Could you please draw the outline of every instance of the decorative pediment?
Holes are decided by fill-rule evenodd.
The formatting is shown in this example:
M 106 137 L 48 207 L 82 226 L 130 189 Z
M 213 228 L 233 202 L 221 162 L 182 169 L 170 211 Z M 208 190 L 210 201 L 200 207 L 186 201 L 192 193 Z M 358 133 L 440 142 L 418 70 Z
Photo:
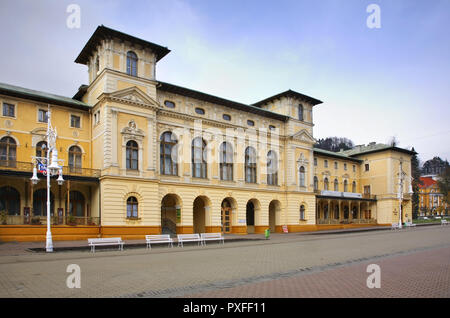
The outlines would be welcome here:
M 295 140 L 311 144 L 315 144 L 317 142 L 309 132 L 305 129 L 302 130 L 296 133 L 291 136 L 292 139 Z
M 120 102 L 128 104 L 132 104 L 143 107 L 158 108 L 159 106 L 157 102 L 152 98 L 137 87 L 134 86 L 129 88 L 123 89 L 115 92 L 109 93 L 103 93 L 99 98 L 100 100 L 103 96 L 110 99 L 114 101 Z
M 309 162 L 305 157 L 303 153 L 301 153 L 299 159 L 297 161 L 297 165 L 300 166 L 307 166 Z
M 121 133 L 127 141 L 128 140 L 134 139 L 141 140 L 144 138 L 145 134 L 143 130 L 138 128 L 137 128 L 136 124 L 134 120 L 130 120 L 128 124 L 128 126 L 124 127 L 121 132 Z

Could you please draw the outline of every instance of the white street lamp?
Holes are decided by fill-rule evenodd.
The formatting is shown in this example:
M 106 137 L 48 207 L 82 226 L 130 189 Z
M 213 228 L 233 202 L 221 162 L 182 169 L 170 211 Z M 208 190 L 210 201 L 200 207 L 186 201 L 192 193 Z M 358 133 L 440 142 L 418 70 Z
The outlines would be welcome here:
M 53 252 L 53 248 L 52 237 L 50 226 L 51 222 L 50 217 L 50 177 L 52 176 L 59 175 L 57 181 L 59 185 L 63 184 L 64 180 L 62 176 L 62 170 L 63 160 L 57 158 L 56 142 L 57 134 L 56 129 L 51 128 L 51 115 L 50 108 L 48 108 L 48 124 L 46 138 L 47 136 L 47 153 L 46 157 L 32 157 L 35 165 L 33 169 L 33 175 L 31 179 L 30 179 L 33 184 L 37 184 L 39 180 L 37 176 L 37 170 L 36 165 L 39 165 L 42 171 L 46 174 L 47 182 L 47 222 L 46 245 L 46 252 Z M 50 161 L 50 152 L 51 154 L 51 164 Z

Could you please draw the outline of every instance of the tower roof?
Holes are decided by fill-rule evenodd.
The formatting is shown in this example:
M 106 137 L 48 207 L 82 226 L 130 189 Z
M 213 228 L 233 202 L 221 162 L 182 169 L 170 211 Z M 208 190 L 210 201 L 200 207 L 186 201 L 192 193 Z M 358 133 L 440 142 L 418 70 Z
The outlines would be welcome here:
M 101 41 L 105 39 L 118 38 L 124 41 L 128 41 L 132 43 L 138 44 L 153 51 L 156 55 L 157 62 L 161 59 L 171 51 L 167 48 L 159 45 L 124 33 L 101 25 L 97 27 L 97 28 L 88 41 L 74 62 L 81 64 L 87 64 L 88 60 L 92 53 L 97 47 Z

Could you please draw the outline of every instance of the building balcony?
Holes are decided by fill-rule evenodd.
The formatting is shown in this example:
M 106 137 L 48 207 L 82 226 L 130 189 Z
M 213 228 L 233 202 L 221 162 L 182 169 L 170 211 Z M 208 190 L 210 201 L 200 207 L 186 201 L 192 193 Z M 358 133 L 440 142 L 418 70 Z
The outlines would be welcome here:
M 321 225 L 328 225 L 347 224 L 376 224 L 376 220 L 371 218 L 369 219 L 336 219 L 329 218 L 325 219 L 318 219 L 316 220 L 316 224 Z
M 0 173 L 6 174 L 10 174 L 14 175 L 15 173 L 19 175 L 24 174 L 31 176 L 34 167 L 33 163 L 29 162 L 11 161 L 0 161 Z M 98 179 L 101 175 L 101 169 L 79 168 L 75 167 L 63 166 L 63 176 L 83 177 L 88 178 L 94 178 Z
M 333 198 L 340 199 L 348 199 L 352 200 L 357 199 L 376 200 L 376 195 L 349 192 L 331 191 L 329 190 L 315 190 L 314 192 L 317 196 L 321 197 L 325 197 L 333 199 Z

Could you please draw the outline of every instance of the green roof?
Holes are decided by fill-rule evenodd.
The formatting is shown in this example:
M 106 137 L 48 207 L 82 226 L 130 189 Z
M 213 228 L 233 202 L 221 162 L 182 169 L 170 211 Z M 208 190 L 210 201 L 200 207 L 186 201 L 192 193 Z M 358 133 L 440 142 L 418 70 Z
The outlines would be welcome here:
M 67 97 L 44 92 L 25 88 L 4 83 L 0 83 L 0 94 L 21 98 L 28 99 L 44 103 L 48 103 L 62 106 L 66 106 L 80 109 L 85 110 L 90 110 L 91 106 L 83 102 Z
M 361 162 L 361 160 L 354 158 L 340 152 L 335 152 L 326 150 L 319 148 L 314 147 L 313 149 L 314 153 L 321 155 L 332 157 L 340 159 L 348 160 L 357 162 Z
M 403 148 L 395 147 L 397 146 L 388 145 L 380 143 L 370 143 L 367 145 L 359 145 L 349 150 L 341 151 L 340 150 L 339 154 L 346 155 L 351 157 L 370 153 L 383 151 L 390 150 L 396 151 L 412 155 L 416 154 L 416 152 L 412 150 L 408 150 Z

